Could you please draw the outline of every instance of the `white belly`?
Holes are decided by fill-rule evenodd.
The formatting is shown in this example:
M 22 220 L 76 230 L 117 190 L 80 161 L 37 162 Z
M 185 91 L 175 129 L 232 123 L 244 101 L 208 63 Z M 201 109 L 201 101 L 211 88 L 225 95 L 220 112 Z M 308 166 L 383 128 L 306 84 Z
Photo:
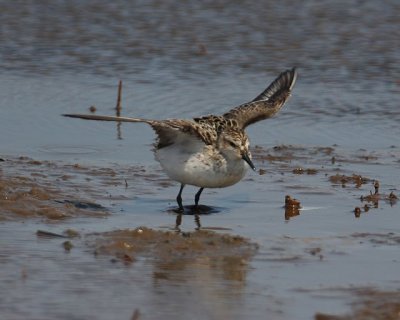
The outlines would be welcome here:
M 189 150 L 182 149 L 181 145 L 174 145 L 162 148 L 155 151 L 156 158 L 160 163 L 165 172 L 171 179 L 184 184 L 207 188 L 220 188 L 229 186 L 235 184 L 243 178 L 247 170 L 248 166 L 242 159 L 234 160 L 228 160 L 219 153 L 212 152 L 212 147 L 199 143 L 198 148 L 192 148 Z

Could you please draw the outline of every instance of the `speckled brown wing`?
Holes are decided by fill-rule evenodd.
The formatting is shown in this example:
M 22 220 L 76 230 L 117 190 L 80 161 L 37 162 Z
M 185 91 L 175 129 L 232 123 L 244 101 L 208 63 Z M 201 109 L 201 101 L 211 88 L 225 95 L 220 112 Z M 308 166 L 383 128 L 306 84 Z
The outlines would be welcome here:
M 228 120 L 232 120 L 236 121 L 239 127 L 244 128 L 251 124 L 261 120 L 267 119 L 277 113 L 288 99 L 298 76 L 294 67 L 293 69 L 282 72 L 270 85 L 267 89 L 266 89 L 252 101 L 239 106 L 224 114 L 223 117 Z
M 239 128 L 238 123 L 235 118 L 229 119 L 228 119 L 223 116 L 208 115 L 201 117 L 195 118 L 192 120 L 198 124 L 198 125 L 206 127 L 211 127 L 215 131 L 216 135 L 222 131 L 228 128 Z
M 78 114 L 64 114 L 63 116 L 74 118 L 78 118 L 87 120 L 104 121 L 129 122 L 140 122 L 149 124 L 156 133 L 158 137 L 156 145 L 157 148 L 162 148 L 175 143 L 184 143 L 185 141 L 189 141 L 193 139 L 198 139 L 208 145 L 215 145 L 217 138 L 217 133 L 214 126 L 210 123 L 205 121 L 198 123 L 192 120 L 171 119 L 165 120 L 152 120 L 146 119 L 125 117 L 109 116 L 98 115 Z
M 158 136 L 158 141 L 156 145 L 157 148 L 162 148 L 171 145 L 175 143 L 184 143 L 185 141 L 189 141 L 193 139 L 198 139 L 206 145 L 215 145 L 217 140 L 217 133 L 214 127 L 207 123 L 197 123 L 191 120 L 169 119 L 168 120 L 158 121 L 150 121 L 148 122 L 152 127 Z

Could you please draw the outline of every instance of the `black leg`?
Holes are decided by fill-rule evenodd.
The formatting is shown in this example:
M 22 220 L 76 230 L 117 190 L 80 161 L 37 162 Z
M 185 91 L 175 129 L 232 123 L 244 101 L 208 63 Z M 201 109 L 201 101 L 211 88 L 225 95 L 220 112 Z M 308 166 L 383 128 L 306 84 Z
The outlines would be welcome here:
M 180 230 L 180 226 L 182 222 L 182 215 L 180 212 L 177 216 L 176 221 L 176 223 L 175 230 L 178 232 L 182 231 Z
M 183 184 L 181 184 L 180 190 L 178 194 L 176 199 L 178 204 L 179 208 L 180 211 L 184 211 L 184 209 L 182 203 L 182 198 L 181 196 L 183 189 L 185 185 Z
M 202 189 L 201 187 L 197 193 L 196 192 L 195 199 L 195 207 L 198 207 L 198 205 L 200 197 L 201 194 L 204 189 L 203 186 Z

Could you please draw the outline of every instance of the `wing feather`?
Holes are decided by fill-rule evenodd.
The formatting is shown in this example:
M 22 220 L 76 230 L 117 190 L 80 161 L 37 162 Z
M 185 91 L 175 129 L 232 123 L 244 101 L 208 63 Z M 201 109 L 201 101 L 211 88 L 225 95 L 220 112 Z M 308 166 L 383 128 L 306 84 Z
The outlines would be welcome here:
M 270 118 L 280 110 L 289 97 L 297 78 L 297 73 L 294 67 L 293 69 L 282 72 L 265 90 L 252 101 L 239 106 L 229 111 L 222 116 L 228 119 L 232 119 L 236 121 L 239 127 L 244 128 L 251 124 L 264 119 Z

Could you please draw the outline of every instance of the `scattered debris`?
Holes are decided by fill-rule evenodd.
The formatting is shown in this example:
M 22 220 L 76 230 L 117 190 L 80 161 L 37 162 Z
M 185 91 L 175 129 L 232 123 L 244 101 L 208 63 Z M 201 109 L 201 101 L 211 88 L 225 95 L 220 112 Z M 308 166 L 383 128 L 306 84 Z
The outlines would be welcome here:
M 306 253 L 307 252 L 313 256 L 316 256 L 320 259 L 318 260 L 323 260 L 324 256 L 321 254 L 322 250 L 323 249 L 319 247 L 316 247 L 312 248 L 306 249 Z
M 374 185 L 375 190 L 375 194 L 379 194 L 379 181 L 377 180 L 375 180 Z
M 285 198 L 285 220 L 289 220 L 289 219 L 294 217 L 300 215 L 300 211 L 301 207 L 300 201 L 291 197 L 290 195 L 286 195 Z
M 292 173 L 297 174 L 302 174 L 304 173 L 304 169 L 300 167 L 294 169 L 293 168 Z
M 63 241 L 63 245 L 62 243 L 64 249 L 65 249 L 66 252 L 70 252 L 70 251 L 73 247 L 72 243 L 69 241 L 65 241 L 64 243 Z
M 353 183 L 358 188 L 363 184 L 364 184 L 368 183 L 371 179 L 364 177 L 363 176 L 354 174 L 351 176 L 341 175 L 337 174 L 329 177 L 329 180 L 334 184 L 340 184 L 344 187 L 349 183 Z
M 370 194 L 365 196 L 361 196 L 360 199 L 361 202 L 369 202 L 373 203 L 375 207 L 378 207 L 379 201 L 383 200 L 389 202 L 391 206 L 392 205 L 393 205 L 397 202 L 398 198 L 396 194 L 392 191 L 391 191 L 389 195 L 385 194 L 380 194 L 379 191 L 379 182 L 377 181 L 374 183 L 375 193 L 370 192 Z
M 286 195 L 285 198 L 285 207 L 294 207 L 301 208 L 300 201 L 297 201 L 299 200 L 293 198 L 289 195 Z
M 392 191 L 387 198 L 392 204 L 393 201 L 393 203 L 397 201 L 398 199 L 398 198 L 394 193 L 393 191 Z
M 381 200 L 381 195 L 379 194 L 372 194 L 372 191 L 369 195 L 363 196 L 360 197 L 360 201 L 362 202 L 366 201 L 367 202 L 377 203 L 376 204 Z
M 305 174 L 312 175 L 317 174 L 318 170 L 313 168 L 309 168 L 305 169 L 301 167 L 298 167 L 294 169 L 293 168 L 292 173 L 297 174 L 302 174 L 307 173 Z

